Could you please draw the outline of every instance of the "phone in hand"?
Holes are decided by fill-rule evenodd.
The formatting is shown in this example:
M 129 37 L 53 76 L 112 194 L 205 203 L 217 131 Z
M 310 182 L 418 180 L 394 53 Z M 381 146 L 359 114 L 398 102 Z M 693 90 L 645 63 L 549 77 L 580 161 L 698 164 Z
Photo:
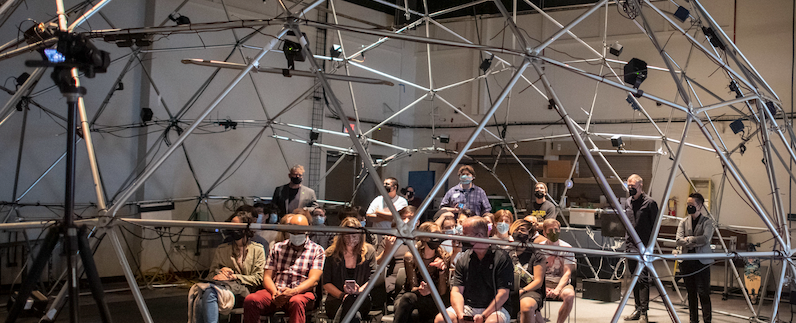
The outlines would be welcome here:
M 457 208 L 462 209 L 464 209 L 464 205 L 465 207 L 464 203 L 458 203 Z
M 464 316 L 463 317 L 463 321 L 472 322 L 474 322 L 474 320 L 473 316 L 466 315 Z
M 352 290 L 356 290 L 356 281 L 354 280 L 345 280 L 345 287 L 348 289 Z

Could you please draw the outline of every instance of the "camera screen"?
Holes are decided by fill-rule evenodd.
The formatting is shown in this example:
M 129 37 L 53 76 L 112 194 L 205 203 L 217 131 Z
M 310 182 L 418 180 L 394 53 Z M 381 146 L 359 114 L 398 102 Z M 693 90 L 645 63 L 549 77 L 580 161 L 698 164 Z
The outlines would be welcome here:
M 65 61 L 65 56 L 61 53 L 56 50 L 57 49 L 44 49 L 44 52 L 47 59 L 50 63 L 61 63 Z

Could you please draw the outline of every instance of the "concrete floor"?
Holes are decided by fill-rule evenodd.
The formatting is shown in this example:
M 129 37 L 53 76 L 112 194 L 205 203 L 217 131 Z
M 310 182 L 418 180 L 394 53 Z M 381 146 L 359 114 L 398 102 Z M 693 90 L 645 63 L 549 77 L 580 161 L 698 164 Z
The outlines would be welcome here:
M 174 287 L 142 291 L 149 309 L 155 322 L 187 322 L 187 289 Z M 604 302 L 584 299 L 578 294 L 575 307 L 569 321 L 573 323 L 600 323 L 609 322 L 617 307 L 618 302 Z M 107 296 L 114 322 L 144 322 L 129 292 L 113 292 Z M 714 292 L 711 297 L 714 312 L 712 321 L 716 323 L 733 322 L 747 322 L 749 320 L 720 314 L 718 310 L 746 316 L 751 315 L 743 299 L 736 296 L 725 301 L 721 300 L 721 294 Z M 649 318 L 651 322 L 670 322 L 669 316 L 660 300 L 656 289 L 652 287 L 651 294 L 653 301 L 650 305 Z M 94 306 L 90 296 L 81 297 L 80 322 L 100 322 L 96 307 Z M 547 302 L 547 321 L 556 322 L 561 302 Z M 674 298 L 680 320 L 688 323 L 688 310 L 685 303 L 681 303 L 675 293 Z M 790 305 L 786 303 L 781 303 L 779 317 L 781 322 L 789 322 L 792 316 Z M 762 312 L 763 316 L 770 316 L 772 310 L 771 301 L 764 303 Z M 0 319 L 5 320 L 8 311 L 3 306 L 0 310 Z M 37 318 L 21 318 L 16 322 L 38 322 Z M 57 322 L 68 322 L 68 316 L 66 312 L 58 318 Z M 632 305 L 624 309 L 623 316 L 632 313 Z M 685 290 L 681 291 L 685 297 Z M 632 297 L 629 304 L 633 304 Z M 6 300 L 1 300 L 4 305 Z M 673 289 L 667 292 L 673 293 Z

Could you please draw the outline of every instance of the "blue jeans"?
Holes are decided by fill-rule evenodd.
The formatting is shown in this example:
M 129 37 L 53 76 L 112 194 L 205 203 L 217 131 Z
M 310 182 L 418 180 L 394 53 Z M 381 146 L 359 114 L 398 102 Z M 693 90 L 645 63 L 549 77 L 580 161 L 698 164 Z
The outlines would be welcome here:
M 218 298 L 216 288 L 211 286 L 204 291 L 201 301 L 200 306 L 196 306 L 196 313 L 193 313 L 197 323 L 218 323 L 219 318 Z

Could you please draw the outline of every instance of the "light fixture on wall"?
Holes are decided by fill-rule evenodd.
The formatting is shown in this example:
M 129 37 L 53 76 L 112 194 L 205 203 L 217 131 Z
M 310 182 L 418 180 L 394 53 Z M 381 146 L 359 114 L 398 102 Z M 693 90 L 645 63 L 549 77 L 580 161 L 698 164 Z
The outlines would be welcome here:
M 174 12 L 168 16 L 169 19 L 174 22 L 178 25 L 182 25 L 191 24 L 189 17 L 182 15 L 178 13 Z
M 622 53 L 623 49 L 623 45 L 622 45 L 617 41 L 615 41 L 609 48 L 609 52 L 613 55 L 618 57 Z

